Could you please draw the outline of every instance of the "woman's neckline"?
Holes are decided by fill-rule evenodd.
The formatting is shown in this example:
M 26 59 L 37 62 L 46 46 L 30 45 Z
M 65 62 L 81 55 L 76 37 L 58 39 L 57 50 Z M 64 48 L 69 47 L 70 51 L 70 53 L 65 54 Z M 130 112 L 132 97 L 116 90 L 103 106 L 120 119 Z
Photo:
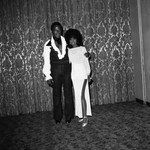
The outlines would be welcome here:
M 78 48 L 82 46 L 78 46 L 77 47 L 73 47 L 70 49 Z

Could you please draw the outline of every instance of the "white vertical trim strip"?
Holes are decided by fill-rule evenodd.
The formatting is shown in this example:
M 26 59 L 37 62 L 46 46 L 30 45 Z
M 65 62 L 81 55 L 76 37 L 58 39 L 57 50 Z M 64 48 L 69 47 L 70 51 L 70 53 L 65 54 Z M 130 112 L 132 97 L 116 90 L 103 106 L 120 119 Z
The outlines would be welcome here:
M 145 69 L 144 65 L 145 67 L 144 62 L 144 54 L 143 39 L 142 25 L 141 10 L 141 0 L 137 0 L 138 11 L 138 15 L 139 27 L 139 32 L 140 44 L 140 48 L 141 62 L 141 66 L 142 80 L 142 84 L 143 98 L 144 104 L 146 101 L 146 84 L 145 73 Z

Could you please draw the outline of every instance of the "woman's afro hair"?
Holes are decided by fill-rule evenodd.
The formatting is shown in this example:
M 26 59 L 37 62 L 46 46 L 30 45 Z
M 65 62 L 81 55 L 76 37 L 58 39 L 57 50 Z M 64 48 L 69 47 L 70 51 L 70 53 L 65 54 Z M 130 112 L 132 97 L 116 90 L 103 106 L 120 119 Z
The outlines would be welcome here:
M 77 41 L 77 45 L 79 46 L 83 46 L 83 38 L 79 30 L 75 29 L 71 29 L 67 30 L 64 36 L 66 41 L 68 45 L 70 45 L 69 42 L 71 38 L 75 38 Z

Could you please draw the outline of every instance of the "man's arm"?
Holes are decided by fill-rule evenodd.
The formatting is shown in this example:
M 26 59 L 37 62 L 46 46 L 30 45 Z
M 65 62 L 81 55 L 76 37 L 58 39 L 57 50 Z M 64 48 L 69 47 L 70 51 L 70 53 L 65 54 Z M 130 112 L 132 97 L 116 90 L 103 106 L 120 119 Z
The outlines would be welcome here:
M 52 87 L 54 82 L 50 74 L 51 74 L 51 69 L 50 58 L 50 54 L 51 48 L 50 50 L 51 44 L 49 39 L 44 45 L 44 51 L 42 57 L 43 55 L 44 61 L 43 72 L 45 76 L 45 80 L 46 80 L 48 85 Z
M 42 55 L 44 60 L 43 70 L 42 70 L 45 76 L 45 80 L 48 81 L 46 80 L 52 79 L 51 74 L 50 76 L 51 72 L 50 57 L 50 50 L 51 52 L 50 46 L 48 46 L 46 45 L 50 42 L 48 40 L 44 45 L 44 50 Z

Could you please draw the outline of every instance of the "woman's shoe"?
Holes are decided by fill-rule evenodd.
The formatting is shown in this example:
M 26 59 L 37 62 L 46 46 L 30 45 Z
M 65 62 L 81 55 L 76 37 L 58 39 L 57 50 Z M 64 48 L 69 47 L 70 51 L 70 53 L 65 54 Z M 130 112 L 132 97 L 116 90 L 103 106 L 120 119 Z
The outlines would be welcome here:
M 88 118 L 86 117 L 87 118 L 83 118 L 82 128 L 83 127 L 85 127 L 88 123 Z
M 83 120 L 83 118 L 79 118 L 78 122 L 82 122 Z

